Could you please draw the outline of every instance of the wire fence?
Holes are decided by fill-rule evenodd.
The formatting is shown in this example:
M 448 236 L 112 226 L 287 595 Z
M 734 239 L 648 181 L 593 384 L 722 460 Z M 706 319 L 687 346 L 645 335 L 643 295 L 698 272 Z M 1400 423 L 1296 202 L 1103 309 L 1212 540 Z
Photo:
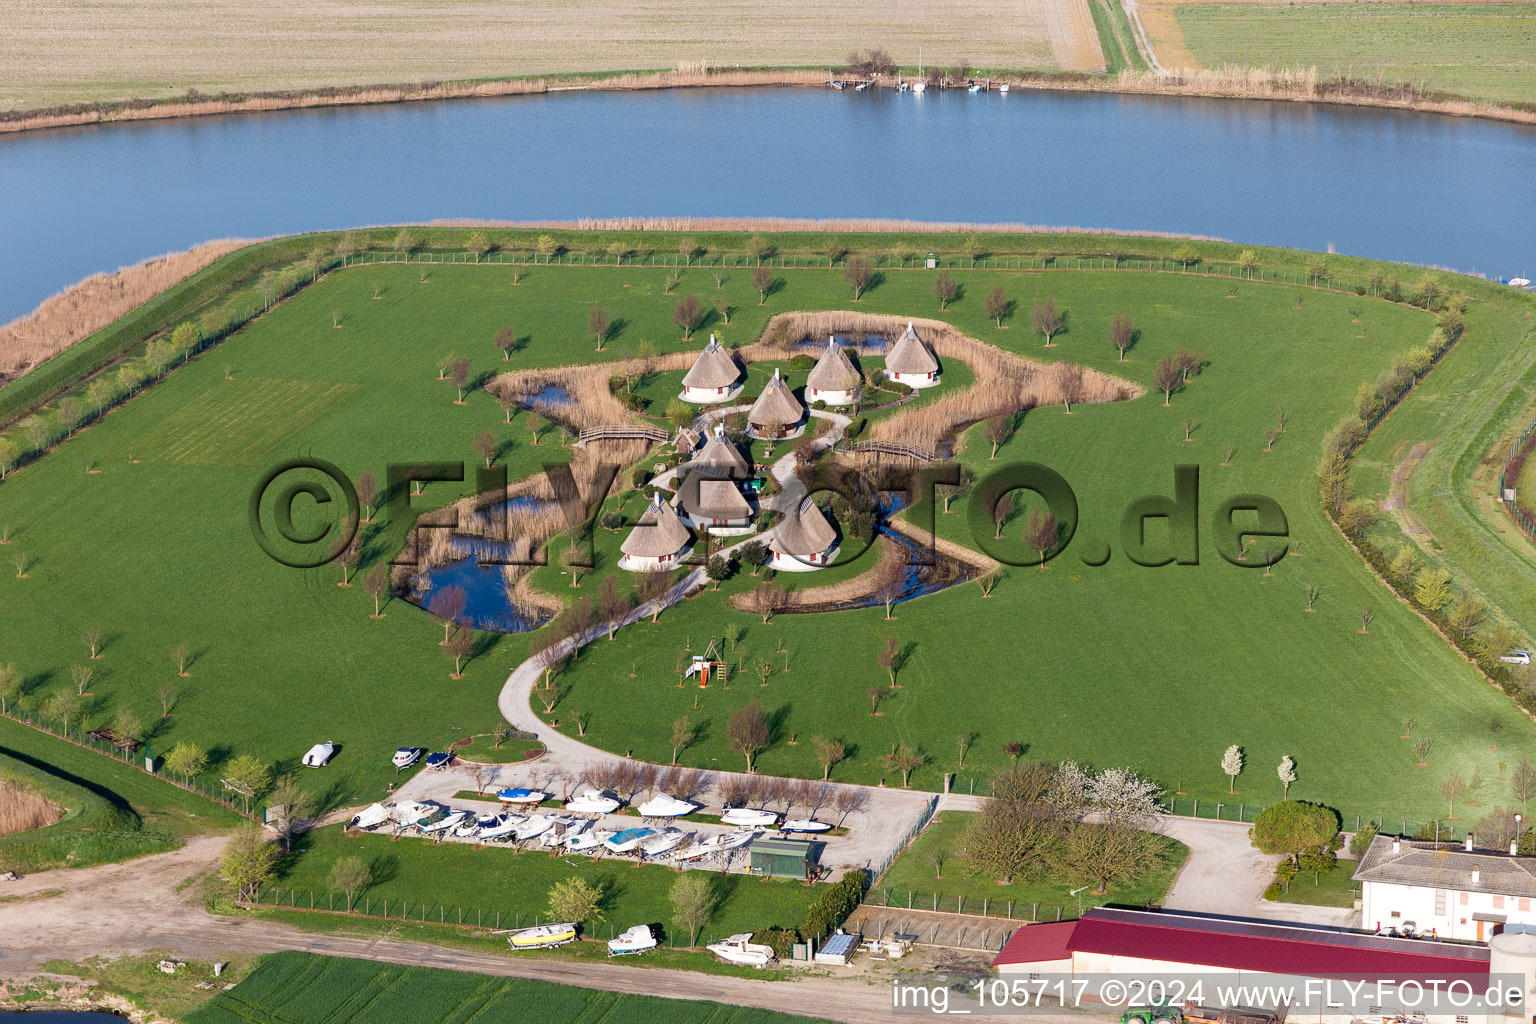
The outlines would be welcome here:
M 253 820 L 260 820 L 259 812 L 253 813 L 195 778 L 181 779 L 158 769 L 147 747 L 122 748 L 91 736 L 84 724 L 52 723 L 31 717 L 27 712 L 13 707 L 3 713 L 3 717 L 33 729 L 109 758 L 152 777 L 156 778 L 215 803 L 235 813 Z
M 1018 922 L 1058 921 L 1075 919 L 1080 913 L 1079 906 L 1020 900 L 998 897 L 980 897 L 913 890 L 897 890 L 886 887 L 870 889 L 864 901 L 864 906 L 924 913 L 987 917 Z
M 935 796 L 930 797 L 918 818 L 910 827 L 877 868 L 871 868 L 870 879 L 875 880 L 880 878 L 901 854 L 911 845 L 932 819 L 937 808 L 939 797 Z
M 1516 482 L 1526 462 L 1536 447 L 1536 418 L 1529 425 L 1513 443 L 1500 475 L 1498 498 L 1504 505 L 1514 520 L 1531 540 L 1536 541 L 1536 517 L 1524 503 Z

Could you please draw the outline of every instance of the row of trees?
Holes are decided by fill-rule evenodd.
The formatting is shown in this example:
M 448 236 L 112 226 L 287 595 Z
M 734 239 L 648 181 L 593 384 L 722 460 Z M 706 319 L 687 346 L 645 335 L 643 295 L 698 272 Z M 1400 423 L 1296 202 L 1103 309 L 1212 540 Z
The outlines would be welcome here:
M 1229 794 L 1235 794 L 1235 784 L 1237 777 L 1246 770 L 1246 754 L 1240 745 L 1232 744 L 1223 752 L 1220 762 L 1221 771 L 1229 777 Z M 1289 786 L 1298 780 L 1296 760 L 1289 755 L 1283 755 L 1275 770 L 1282 787 L 1282 799 L 1288 799 Z

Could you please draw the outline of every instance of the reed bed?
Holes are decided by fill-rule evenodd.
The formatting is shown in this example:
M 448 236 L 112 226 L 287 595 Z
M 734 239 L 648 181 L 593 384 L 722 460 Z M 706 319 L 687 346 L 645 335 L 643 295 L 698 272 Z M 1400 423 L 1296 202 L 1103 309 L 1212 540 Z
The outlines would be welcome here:
M 437 219 L 429 222 L 431 226 L 452 227 L 481 227 L 596 231 L 745 232 L 951 233 L 958 234 L 1061 234 L 1118 236 L 1133 232 L 1136 236 L 1207 241 L 1225 241 L 1217 237 L 1173 232 L 1027 224 L 1012 222 L 926 221 L 892 218 L 672 217 L 632 217 L 622 217 L 524 221 L 472 218 Z
M 181 252 L 162 255 L 109 273 L 96 273 L 44 300 L 36 309 L 0 327 L 0 384 L 15 378 L 114 321 L 231 252 L 252 243 L 245 239 L 218 239 Z
M 62 812 L 40 794 L 0 779 L 0 837 L 32 830 L 53 824 L 62 819 Z

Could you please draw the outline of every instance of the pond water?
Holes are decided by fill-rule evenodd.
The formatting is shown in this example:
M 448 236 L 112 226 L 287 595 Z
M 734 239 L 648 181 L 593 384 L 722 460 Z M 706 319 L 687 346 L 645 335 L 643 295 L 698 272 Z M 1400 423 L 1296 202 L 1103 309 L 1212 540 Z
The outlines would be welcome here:
M 73 128 L 0 137 L 0 194 L 26 199 L 0 204 L 0 234 L 13 241 L 0 252 L 0 321 L 21 313 L 57 289 L 89 274 L 218 236 L 250 236 L 436 218 L 559 219 L 620 216 L 756 216 L 906 218 L 1174 231 L 1436 264 L 1508 278 L 1536 268 L 1535 129 L 1480 120 L 1326 105 L 1034 92 L 908 94 L 807 89 L 685 89 L 672 91 L 594 92 L 251 114 Z
M 459 587 L 465 594 L 465 610 L 455 620 L 458 624 L 476 629 L 503 633 L 528 632 L 541 626 L 549 618 L 512 605 L 501 565 L 482 560 L 509 558 L 511 551 L 510 543 L 469 536 L 456 536 L 453 543 L 456 551 L 464 555 L 461 559 L 430 569 L 418 576 L 419 583 L 408 600 L 420 607 L 429 609 L 434 596 L 447 587 Z M 505 503 L 508 514 L 521 510 L 535 511 L 549 504 L 529 497 L 519 497 Z

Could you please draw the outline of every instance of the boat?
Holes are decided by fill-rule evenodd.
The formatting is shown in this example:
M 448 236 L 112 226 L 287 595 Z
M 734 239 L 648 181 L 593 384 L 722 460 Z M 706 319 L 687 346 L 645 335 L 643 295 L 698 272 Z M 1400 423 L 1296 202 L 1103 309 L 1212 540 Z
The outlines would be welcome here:
M 565 809 L 574 812 L 604 814 L 612 813 L 620 807 L 622 801 L 606 792 L 590 788 L 565 803 Z
M 706 948 L 722 959 L 730 962 L 759 967 L 775 962 L 776 958 L 771 946 L 751 942 L 751 933 L 740 933 L 729 937 L 721 942 L 707 945 Z
M 448 766 L 454 758 L 454 754 L 450 751 L 442 751 L 428 754 L 424 762 L 424 767 L 429 770 L 439 770 Z
M 981 86 L 972 80 L 968 83 L 967 91 L 973 94 L 981 91 Z
M 718 833 L 703 840 L 696 842 L 681 850 L 674 856 L 679 862 L 694 860 L 735 849 L 745 845 L 759 834 L 756 829 L 742 829 L 732 833 Z
M 1513 287 L 1523 289 L 1530 289 L 1532 283 L 1529 279 L 1521 277 L 1510 278 L 1507 283 Z
M 842 83 L 836 80 L 832 80 L 830 83 L 832 88 L 837 91 L 841 91 L 845 88 Z
M 392 762 L 397 772 L 411 766 L 422 756 L 422 749 L 411 747 L 399 747 L 393 756 Z
M 593 830 L 581 832 L 564 840 L 566 849 L 571 852 L 581 853 L 593 851 L 604 845 L 605 841 L 614 836 L 615 832 L 608 830 Z
M 326 765 L 334 754 L 335 750 L 334 743 L 327 741 L 313 746 L 302 758 L 302 764 L 307 767 L 322 767 Z
M 550 830 L 554 823 L 551 818 L 543 815 L 535 815 L 528 818 L 518 825 L 513 834 L 513 840 L 519 842 L 534 838 Z
M 445 834 L 466 822 L 473 827 L 476 818 L 468 811 L 453 811 L 435 821 L 425 824 L 418 824 L 418 831 L 424 835 Z
M 458 838 L 470 838 L 482 833 L 486 830 L 498 826 L 503 822 L 500 815 L 494 814 L 488 816 L 468 818 L 460 823 L 458 827 L 454 829 L 452 834 Z
M 541 846 L 552 849 L 562 846 L 565 842 L 567 837 L 589 828 L 592 820 L 567 816 L 550 816 L 552 827 L 538 838 Z
M 905 92 L 909 91 L 911 87 L 909 83 L 902 81 L 898 84 L 898 92 Z
M 482 828 L 477 837 L 482 841 L 505 841 L 513 836 L 517 827 L 525 821 L 525 817 L 518 815 L 503 815 L 499 824 L 488 828 Z
M 681 829 L 661 829 L 640 843 L 640 852 L 643 857 L 655 857 L 666 853 L 676 848 L 691 837 L 691 833 L 685 833 Z
M 726 824 L 742 826 L 771 826 L 778 822 L 778 815 L 772 811 L 743 808 L 728 808 L 722 814 L 720 820 Z
M 998 90 L 1001 94 L 1008 94 L 1010 91 L 1010 87 L 1009 83 L 1005 82 L 999 85 Z
M 522 804 L 531 804 L 536 805 L 549 798 L 550 794 L 542 791 L 525 788 L 504 788 L 498 792 L 498 799 L 505 803 Z
M 393 805 L 380 803 L 375 803 L 361 811 L 351 819 L 348 827 L 365 831 L 371 831 L 393 820 Z
M 785 832 L 812 833 L 818 833 L 830 831 L 834 827 L 830 824 L 812 819 L 794 819 L 783 822 L 779 827 L 780 831 Z
M 644 827 L 625 829 L 603 840 L 602 845 L 609 850 L 615 853 L 623 853 L 632 851 L 637 848 L 642 840 L 655 833 L 655 829 Z
M 913 82 L 911 90 L 912 92 L 920 94 L 926 91 L 926 82 L 922 80 Z
M 399 827 L 422 826 L 429 825 L 443 814 L 446 809 L 439 805 L 410 801 L 403 801 L 393 805 L 392 818 Z
M 649 926 L 642 924 L 630 928 L 608 942 L 609 957 L 640 954 L 657 947 L 658 943 Z
M 691 813 L 698 808 L 697 804 L 665 794 L 660 794 L 636 808 L 640 816 L 648 818 L 670 818 L 681 817 Z
M 509 948 L 516 950 L 550 948 L 566 944 L 576 939 L 576 926 L 573 922 L 538 926 L 511 933 L 508 938 Z
M 864 82 L 856 85 L 854 91 L 859 92 L 865 91 L 869 87 L 869 83 Z

